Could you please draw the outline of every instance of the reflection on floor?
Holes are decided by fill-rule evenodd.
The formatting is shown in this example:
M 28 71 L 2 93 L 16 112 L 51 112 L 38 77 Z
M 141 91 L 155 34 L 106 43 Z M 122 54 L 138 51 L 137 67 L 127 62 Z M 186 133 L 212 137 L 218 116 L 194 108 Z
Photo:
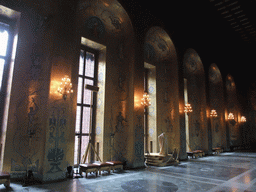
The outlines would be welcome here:
M 104 174 L 96 178 L 95 175 L 89 175 L 88 178 L 78 178 L 56 183 L 23 187 L 18 183 L 11 183 L 11 187 L 9 191 L 20 191 L 53 192 L 57 191 L 70 192 L 88 192 L 93 191 L 97 192 L 106 191 L 131 192 L 129 191 L 140 192 L 144 192 L 148 191 L 157 192 L 195 192 L 203 192 L 207 191 L 212 192 L 256 192 L 256 153 L 236 153 L 223 153 L 217 156 L 211 156 L 195 159 L 191 159 L 181 163 L 177 166 L 159 167 L 147 167 L 146 169 L 134 171 L 126 170 L 122 172 L 111 173 L 111 175 Z M 4 186 L 0 184 L 0 191 L 6 191 Z

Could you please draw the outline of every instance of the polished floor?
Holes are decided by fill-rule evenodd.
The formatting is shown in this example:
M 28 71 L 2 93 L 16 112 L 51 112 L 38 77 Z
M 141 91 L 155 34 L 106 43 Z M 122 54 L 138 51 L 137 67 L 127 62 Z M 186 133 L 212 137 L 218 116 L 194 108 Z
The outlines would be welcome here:
M 160 167 L 147 167 L 146 169 L 134 171 L 126 170 L 122 172 L 111 173 L 110 175 L 104 174 L 96 178 L 93 174 L 87 178 L 76 178 L 61 182 L 41 185 L 36 185 L 25 187 L 18 183 L 11 183 L 11 187 L 8 191 L 51 192 L 63 191 L 64 192 L 93 192 L 91 191 L 100 192 L 102 191 L 107 192 L 131 192 L 191 192 L 202 192 L 206 191 L 211 192 L 256 192 L 256 153 L 235 152 L 233 153 L 223 153 L 217 156 L 211 156 L 185 161 L 176 166 Z M 0 185 L 0 191 L 7 191 L 4 185 Z

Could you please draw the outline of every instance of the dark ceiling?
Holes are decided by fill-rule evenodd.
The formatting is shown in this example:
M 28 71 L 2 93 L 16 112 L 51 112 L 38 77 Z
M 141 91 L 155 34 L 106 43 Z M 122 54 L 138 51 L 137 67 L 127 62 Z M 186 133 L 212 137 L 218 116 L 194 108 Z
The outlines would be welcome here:
M 119 0 L 128 13 L 138 34 L 147 30 L 152 26 L 157 25 L 163 27 L 170 36 L 175 46 L 180 59 L 187 48 L 194 48 L 198 53 L 205 67 L 205 72 L 208 73 L 208 68 L 211 63 L 216 63 L 222 72 L 223 80 L 229 72 L 234 77 L 239 93 L 244 95 L 251 83 L 255 81 L 253 65 L 256 63 L 255 55 L 256 35 L 256 0 L 174 0 L 168 1 L 164 0 L 152 1 L 139 1 L 135 0 L 123 1 Z

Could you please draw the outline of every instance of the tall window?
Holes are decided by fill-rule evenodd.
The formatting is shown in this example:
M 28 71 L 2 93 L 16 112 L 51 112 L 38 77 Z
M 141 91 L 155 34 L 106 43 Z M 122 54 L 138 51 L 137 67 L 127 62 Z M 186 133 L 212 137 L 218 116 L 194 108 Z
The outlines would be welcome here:
M 97 59 L 98 55 L 96 51 L 83 46 L 80 52 L 80 56 L 78 76 L 77 102 L 76 122 L 75 137 L 74 163 L 74 164 L 78 164 L 81 162 L 82 158 L 85 153 L 87 146 L 89 142 L 89 137 L 91 133 L 92 144 L 94 143 L 95 127 L 96 97 L 96 93 L 93 93 L 91 98 L 91 91 L 84 88 L 88 84 L 97 86 L 97 67 L 98 69 Z M 89 157 L 93 158 L 93 155 L 89 153 Z M 86 161 L 91 160 L 87 157 Z M 90 129 L 91 126 L 91 131 Z
M 185 113 L 185 124 L 186 140 L 186 150 L 187 152 L 191 151 L 190 149 L 189 134 L 189 117 L 187 113 Z M 188 104 L 188 93 L 187 80 L 188 79 L 184 78 L 184 104 Z
M 0 19 L 0 125 L 2 128 L 2 123 L 4 110 L 5 104 L 7 87 L 8 77 L 10 66 L 10 60 L 13 41 L 12 27 L 10 26 L 8 22 L 1 22 L 1 17 Z M 2 19 L 5 20 L 7 19 Z
M 0 24 L 0 90 L 2 90 L 2 86 L 4 70 L 7 58 L 7 50 L 9 35 L 9 29 L 8 31 L 9 26 L 5 24 L 1 23 Z
M 156 91 L 156 68 L 155 66 L 148 63 L 144 62 L 144 71 L 145 69 L 144 78 L 144 91 L 145 91 L 149 94 L 151 101 L 151 105 L 147 108 L 145 109 L 144 114 L 145 140 L 144 138 L 145 148 L 145 153 L 150 152 L 150 153 L 157 152 L 157 128 L 156 130 L 157 124 L 156 126 L 157 121 L 156 120 L 157 116 L 157 112 Z

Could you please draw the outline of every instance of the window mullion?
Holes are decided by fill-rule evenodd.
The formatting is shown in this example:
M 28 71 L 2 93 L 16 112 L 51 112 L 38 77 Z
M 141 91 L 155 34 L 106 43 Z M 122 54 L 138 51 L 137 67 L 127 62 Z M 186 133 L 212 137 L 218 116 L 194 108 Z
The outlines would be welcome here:
M 92 50 L 82 46 L 81 50 L 82 52 L 83 50 L 84 54 L 83 60 L 81 60 L 81 64 L 83 64 L 83 71 L 82 73 L 78 73 L 78 77 L 81 78 L 81 86 L 83 86 L 78 88 L 82 89 L 80 93 L 81 95 L 81 103 L 76 103 L 78 104 L 76 105 L 81 107 L 80 121 L 80 126 L 79 128 L 80 132 L 75 133 L 76 137 L 80 137 L 79 142 L 79 149 L 78 154 L 79 162 L 81 162 L 81 158 L 84 153 L 84 142 L 88 142 L 87 140 L 90 136 L 90 127 L 92 126 L 91 134 L 95 132 L 95 123 L 95 119 L 93 118 L 91 122 L 91 112 L 94 118 L 95 113 L 96 109 L 96 93 L 92 93 L 92 104 L 88 99 L 83 97 L 87 97 L 86 94 L 85 85 L 87 80 L 92 81 L 93 81 L 92 85 L 97 85 L 97 56 L 99 55 Z M 87 59 L 90 57 L 86 56 L 91 54 L 95 55 L 94 56 L 94 68 L 90 68 L 90 67 L 86 65 L 90 65 L 90 63 L 87 63 Z M 86 76 L 90 74 L 86 72 L 86 67 L 91 70 L 93 69 L 94 71 L 94 77 Z M 83 133 L 83 127 L 84 125 L 88 126 L 88 115 L 90 115 L 89 118 L 90 123 L 89 124 L 89 131 L 87 131 Z M 90 114 L 84 114 L 85 110 L 87 110 L 90 109 Z M 92 137 L 92 142 L 94 142 L 94 140 Z M 92 83 L 88 82 L 88 85 Z M 86 103 L 89 102 L 89 104 Z M 83 116 L 86 115 L 86 117 Z M 86 121 L 86 122 L 83 121 L 87 120 Z
M 80 75 L 78 76 L 82 78 L 81 92 L 82 92 L 81 102 L 80 106 L 81 106 L 80 126 L 79 139 L 80 137 L 79 142 L 79 162 L 81 161 L 81 157 L 83 152 L 81 151 L 82 147 L 82 140 L 83 132 L 82 134 L 83 121 L 83 117 L 84 105 L 83 101 L 84 93 L 84 87 L 85 77 L 84 79 L 85 71 L 85 58 L 86 58 L 84 55 L 83 66 L 83 75 Z

